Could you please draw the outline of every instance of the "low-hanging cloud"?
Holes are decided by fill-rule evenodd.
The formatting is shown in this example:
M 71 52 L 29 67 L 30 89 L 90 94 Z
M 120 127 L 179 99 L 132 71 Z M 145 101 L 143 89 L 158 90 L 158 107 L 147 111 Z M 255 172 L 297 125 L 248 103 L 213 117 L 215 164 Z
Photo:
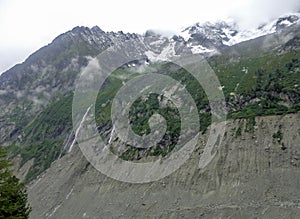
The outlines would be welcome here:
M 236 19 L 242 27 L 247 28 L 252 28 L 256 27 L 261 24 L 265 23 L 277 18 L 282 15 L 287 13 L 294 12 L 300 12 L 300 0 L 284 0 L 286 1 L 278 0 L 249 0 L 247 1 L 242 1 L 234 7 L 234 9 L 230 12 L 232 17 Z

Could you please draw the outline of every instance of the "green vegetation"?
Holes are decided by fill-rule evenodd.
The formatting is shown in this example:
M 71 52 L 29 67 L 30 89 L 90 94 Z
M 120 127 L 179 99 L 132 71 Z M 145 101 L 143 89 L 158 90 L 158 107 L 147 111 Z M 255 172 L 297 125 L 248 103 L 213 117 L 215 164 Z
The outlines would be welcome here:
M 223 91 L 226 97 L 229 97 L 231 92 L 235 92 L 237 94 L 252 94 L 256 91 L 274 91 L 295 92 L 296 90 L 295 84 L 299 84 L 300 83 L 299 71 L 300 50 L 290 51 L 279 55 L 273 52 L 268 54 L 262 54 L 256 57 L 242 57 L 236 62 L 231 61 L 232 57 L 227 55 L 212 57 L 209 61 L 220 81 L 225 87 Z
M 229 112 L 228 117 L 232 119 L 246 119 L 246 123 L 245 132 L 254 132 L 255 120 L 255 116 L 280 115 L 291 113 L 298 112 L 300 108 L 299 100 L 300 94 L 299 90 L 300 80 L 300 72 L 299 68 L 300 64 L 300 51 L 291 51 L 280 55 L 272 53 L 268 54 L 263 54 L 257 57 L 242 58 L 237 62 L 230 62 L 231 57 L 226 57 L 226 55 L 211 58 L 209 62 L 214 64 L 213 67 L 223 86 L 226 100 L 231 106 Z M 192 96 L 196 103 L 200 115 L 201 129 L 204 132 L 210 124 L 211 120 L 209 105 L 207 97 L 200 85 L 192 76 L 183 69 L 177 67 L 170 63 L 166 63 L 156 67 L 159 73 L 168 75 L 183 84 Z M 154 101 L 157 97 L 152 98 L 148 97 L 147 101 L 137 101 L 133 106 L 132 115 L 139 115 L 140 117 L 134 116 L 131 122 L 133 130 L 138 134 L 148 134 L 150 131 L 147 121 L 154 112 L 157 112 L 159 103 Z M 163 144 L 159 147 L 155 147 L 151 150 L 142 153 L 137 149 L 127 146 L 128 150 L 122 156 L 123 159 L 140 159 L 140 153 L 145 156 L 152 155 L 160 155 L 165 156 L 173 147 L 164 147 Z M 172 134 L 176 134 L 180 126 L 180 122 L 176 120 L 177 116 L 175 112 L 164 115 L 163 111 L 158 112 L 168 120 L 168 125 L 174 127 Z M 110 115 L 110 106 L 107 104 L 106 113 L 100 113 L 99 115 L 107 119 L 107 123 Z M 240 126 L 236 132 L 236 136 L 242 135 L 242 129 Z M 108 103 L 112 100 L 104 99 Z
M 215 70 L 224 88 L 224 93 L 227 101 L 233 106 L 230 111 L 228 117 L 231 118 L 249 118 L 257 116 L 280 115 L 299 111 L 299 102 L 300 94 L 299 90 L 300 80 L 300 71 L 299 67 L 300 63 L 300 51 L 291 51 L 280 55 L 272 53 L 254 58 L 243 58 L 237 62 L 230 62 L 226 63 L 226 58 L 222 57 L 214 57 L 211 62 L 215 64 Z
M 132 124 L 132 128 L 135 133 L 141 136 L 150 134 L 150 128 L 148 122 L 151 116 L 155 113 L 157 113 L 164 117 L 167 122 L 167 128 L 166 133 L 161 141 L 151 149 L 146 152 L 143 156 L 155 156 L 160 155 L 165 156 L 173 149 L 176 144 L 180 134 L 180 125 L 181 125 L 179 113 L 177 109 L 172 103 L 168 102 L 169 107 L 161 107 L 160 103 L 163 98 L 157 94 L 150 94 L 145 101 L 141 97 L 133 103 L 129 116 L 130 123 Z M 129 146 L 130 149 L 125 152 L 121 157 L 126 160 L 127 159 L 133 159 L 138 153 L 137 149 Z
M 60 100 L 52 104 L 36 117 L 34 121 L 24 128 L 23 134 L 23 139 L 22 146 L 16 146 L 17 142 L 13 143 L 8 149 L 13 152 L 11 155 L 12 157 L 18 154 L 22 156 L 21 166 L 31 159 L 34 159 L 34 164 L 30 169 L 26 178 L 26 182 L 33 179 L 45 170 L 50 167 L 52 162 L 59 157 L 65 139 L 67 135 L 71 132 L 72 128 L 72 100 L 73 96 L 72 94 L 68 94 Z
M 24 219 L 29 218 L 29 214 L 31 211 L 31 209 L 27 202 L 27 194 L 25 190 L 24 184 L 19 182 L 19 180 L 13 175 L 11 169 L 10 171 L 11 164 L 6 158 L 7 153 L 4 148 L 0 146 L 0 219 Z
M 229 52 L 209 58 L 208 61 L 224 87 L 223 91 L 228 105 L 228 119 L 246 119 L 245 132 L 254 132 L 255 116 L 282 115 L 300 111 L 300 50 L 291 50 L 279 53 L 273 52 L 257 52 L 253 50 L 251 55 L 247 49 L 247 52 L 236 55 Z M 34 164 L 27 176 L 27 181 L 32 179 L 49 167 L 53 160 L 58 158 L 62 150 L 63 142 L 72 131 L 72 94 L 67 94 L 49 105 L 29 123 L 22 108 L 16 108 L 11 121 L 17 121 L 17 131 L 22 129 L 22 142 L 15 141 L 10 147 L 12 155 L 21 154 L 23 164 L 30 159 L 34 159 Z M 148 123 L 149 118 L 155 113 L 161 114 L 167 121 L 167 132 L 161 142 L 149 149 L 136 149 L 128 144 L 120 157 L 126 160 L 137 160 L 145 156 L 165 156 L 172 150 L 177 141 L 181 126 L 178 111 L 172 103 L 162 108 L 162 100 L 157 94 L 151 94 L 135 101 L 131 107 L 130 116 L 130 122 L 135 133 L 141 135 L 147 135 L 150 131 Z M 183 69 L 171 63 L 155 63 L 146 68 L 145 73 L 153 72 L 163 74 L 171 77 L 183 85 L 195 101 L 200 117 L 200 131 L 205 132 L 211 121 L 211 116 L 208 98 L 198 81 L 190 74 Z M 111 104 L 116 94 L 125 82 L 141 74 L 127 67 L 123 67 L 115 71 L 105 82 L 98 95 L 96 103 L 96 120 L 100 134 L 103 138 L 108 129 L 112 127 L 111 120 Z M 88 48 L 78 44 L 78 48 L 73 46 L 68 52 L 62 53 L 55 59 L 59 62 L 69 56 L 77 55 L 77 50 L 84 54 L 92 53 L 92 48 Z M 77 73 L 69 72 L 66 76 L 54 75 L 62 80 L 68 81 L 68 77 L 72 77 Z M 236 132 L 236 137 L 242 134 L 243 128 L 239 127 Z M 86 63 L 85 58 L 78 62 Z M 24 105 L 23 108 L 30 108 L 30 105 Z M 60 66 L 66 66 L 63 61 Z
M 136 100 L 131 107 L 129 116 L 130 123 L 134 132 L 139 135 L 148 135 L 150 132 L 150 128 L 148 122 L 150 118 L 153 114 L 157 113 L 164 117 L 167 123 L 167 129 L 165 134 L 160 142 L 152 147 L 147 149 L 138 149 L 130 145 L 126 145 L 126 150 L 119 156 L 125 160 L 133 160 L 140 159 L 145 156 L 166 156 L 171 151 L 172 151 L 178 140 L 180 133 L 181 121 L 178 109 L 176 108 L 174 104 L 161 95 L 155 94 L 150 94 Z M 183 69 L 171 63 L 164 63 L 160 65 L 154 64 L 156 72 L 170 76 L 183 85 L 184 85 L 195 101 L 200 115 L 200 130 L 204 132 L 211 123 L 211 118 L 207 96 L 195 78 L 189 74 Z M 96 103 L 96 121 L 99 127 L 105 127 L 104 130 L 99 129 L 100 134 L 104 137 L 103 133 L 107 128 L 106 124 L 111 127 L 111 107 L 113 99 L 119 89 L 123 86 L 122 83 L 140 74 L 129 71 L 125 68 L 116 71 L 106 80 L 102 90 L 99 92 Z M 167 102 L 167 104 L 162 104 L 163 102 Z
M 256 117 L 249 117 L 251 118 L 247 118 L 246 122 L 246 126 L 245 131 L 248 132 L 253 132 L 254 131 L 254 127 L 256 123 L 255 118 Z

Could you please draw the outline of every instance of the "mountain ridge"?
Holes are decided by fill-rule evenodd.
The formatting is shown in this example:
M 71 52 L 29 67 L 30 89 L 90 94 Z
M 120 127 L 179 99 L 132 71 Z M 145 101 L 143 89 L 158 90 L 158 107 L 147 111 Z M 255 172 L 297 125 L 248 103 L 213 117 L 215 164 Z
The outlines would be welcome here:
M 273 20 L 268 23 L 259 25 L 257 28 L 251 29 L 242 29 L 238 27 L 238 23 L 231 18 L 212 22 L 211 21 L 194 23 L 196 24 L 189 26 L 169 37 L 166 37 L 154 30 L 147 31 L 143 34 L 133 33 L 125 33 L 122 31 L 112 32 L 114 31 L 105 31 L 96 25 L 90 28 L 83 26 L 77 26 L 70 30 L 57 36 L 47 45 L 34 52 L 23 62 L 17 64 L 10 69 L 5 71 L 0 75 L 5 75 L 5 73 L 31 59 L 37 52 L 52 44 L 67 38 L 71 38 L 77 35 L 83 34 L 93 36 L 106 36 L 102 38 L 103 44 L 112 45 L 112 39 L 121 36 L 128 39 L 128 38 L 149 37 L 151 32 L 153 32 L 152 36 L 156 36 L 158 38 L 166 38 L 169 40 L 173 39 L 180 40 L 184 40 L 188 45 L 186 46 L 193 48 L 193 44 L 204 47 L 203 49 L 199 48 L 198 50 L 194 48 L 195 52 L 193 53 L 207 53 L 212 52 L 213 49 L 217 49 L 221 46 L 230 46 L 252 39 L 276 32 L 280 29 L 290 26 L 300 21 L 300 12 L 296 13 L 287 13 L 278 17 L 279 18 Z M 198 32 L 205 32 L 205 28 L 210 31 L 214 32 L 214 28 L 216 32 L 212 34 L 212 38 L 216 37 L 219 39 L 213 39 L 214 44 L 210 42 L 208 48 L 201 44 L 201 40 L 194 42 L 191 39 L 191 34 L 201 34 Z M 202 36 L 202 38 L 210 38 L 209 34 L 206 36 Z M 226 30 L 222 30 L 222 27 L 229 28 Z M 275 23 L 277 25 L 275 29 L 274 28 Z M 190 31 L 195 33 L 187 33 Z M 281 21 L 282 26 L 279 25 Z M 92 38 L 88 40 L 93 40 Z

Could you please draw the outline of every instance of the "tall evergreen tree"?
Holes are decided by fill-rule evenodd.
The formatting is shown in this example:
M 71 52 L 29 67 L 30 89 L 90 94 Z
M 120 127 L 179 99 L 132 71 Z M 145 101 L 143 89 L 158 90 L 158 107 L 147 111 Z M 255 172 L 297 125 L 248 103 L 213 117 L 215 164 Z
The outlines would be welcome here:
M 24 219 L 28 218 L 30 213 L 31 209 L 27 202 L 27 195 L 24 184 L 19 182 L 19 179 L 14 176 L 10 168 L 12 165 L 10 161 L 6 159 L 7 154 L 6 150 L 0 146 L 0 219 Z

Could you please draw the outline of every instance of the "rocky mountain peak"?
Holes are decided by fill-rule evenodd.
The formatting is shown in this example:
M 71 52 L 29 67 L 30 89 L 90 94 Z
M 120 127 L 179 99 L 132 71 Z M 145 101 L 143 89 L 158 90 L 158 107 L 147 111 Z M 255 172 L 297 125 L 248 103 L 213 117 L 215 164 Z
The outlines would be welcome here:
M 212 22 L 198 23 L 183 30 L 179 35 L 184 38 L 186 42 L 192 45 L 200 44 L 205 47 L 209 49 L 211 49 L 215 47 L 221 47 L 233 37 L 237 34 L 237 30 L 236 25 L 233 21 L 218 21 L 216 22 Z

